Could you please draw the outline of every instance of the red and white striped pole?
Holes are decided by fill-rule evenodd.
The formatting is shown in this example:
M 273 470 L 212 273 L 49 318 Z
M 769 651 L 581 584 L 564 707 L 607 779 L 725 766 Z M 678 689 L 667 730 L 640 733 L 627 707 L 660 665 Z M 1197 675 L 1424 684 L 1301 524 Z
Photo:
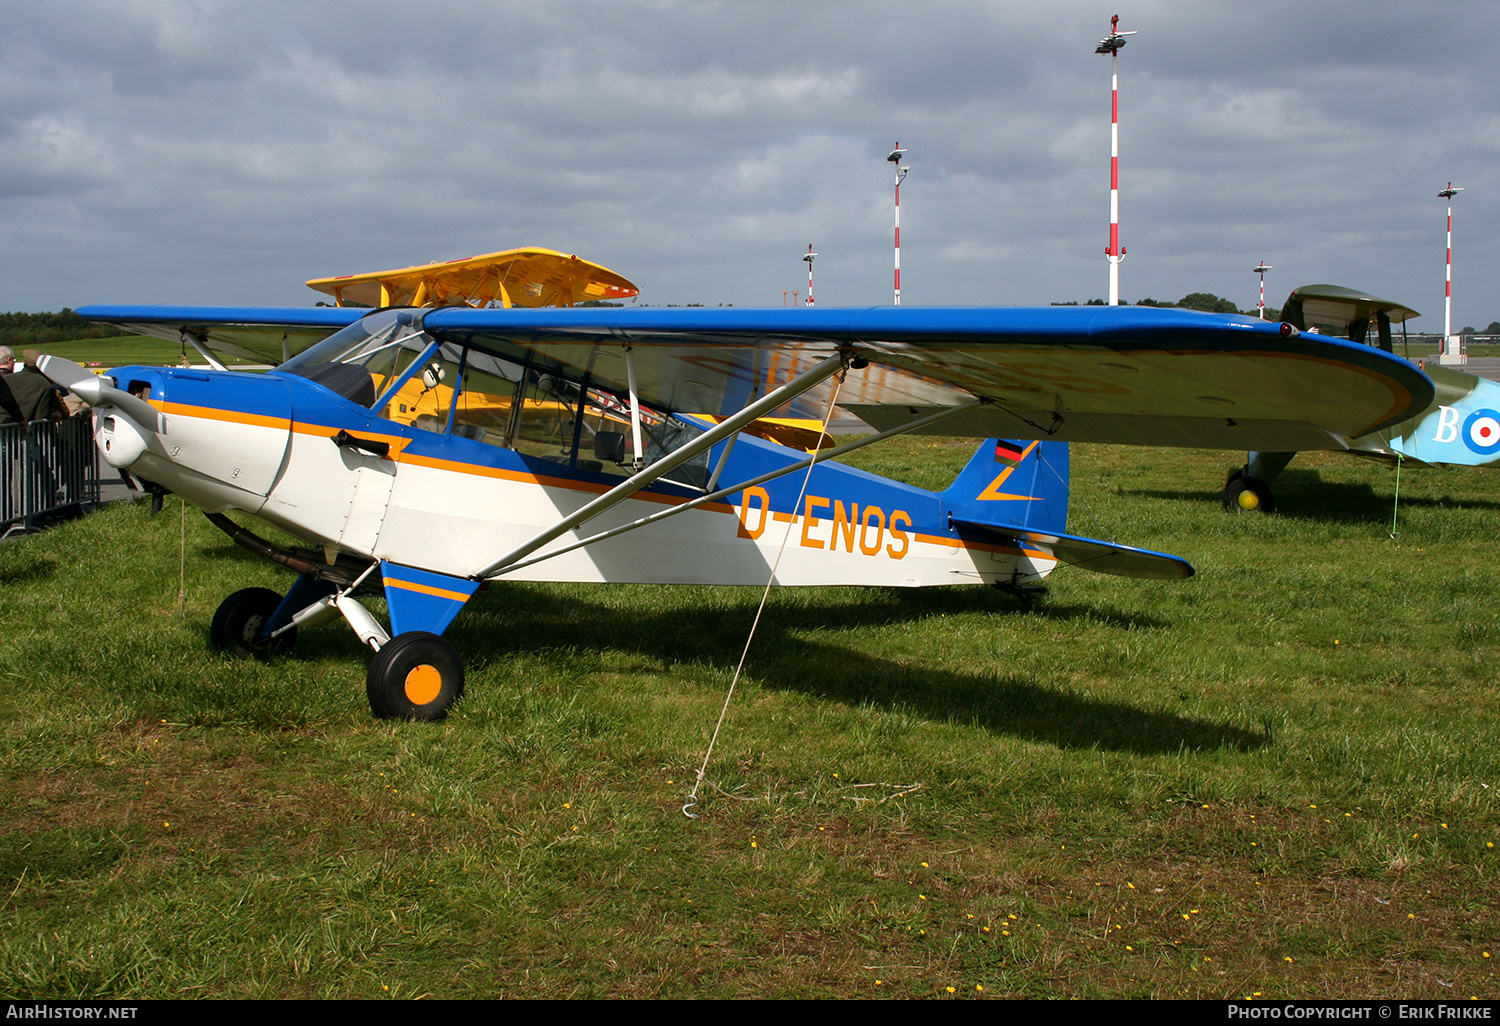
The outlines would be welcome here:
M 802 259 L 808 263 L 808 285 L 806 306 L 814 306 L 813 289 L 813 260 L 818 254 L 813 251 L 812 243 L 808 247 L 808 252 Z
M 1260 291 L 1258 308 L 1258 312 L 1260 319 L 1265 320 L 1264 280 L 1265 273 L 1272 269 L 1272 265 L 1266 265 L 1262 260 L 1257 267 L 1251 270 L 1259 275 L 1260 283 Z
M 1446 189 L 1439 192 L 1438 197 L 1448 199 L 1446 239 L 1445 282 L 1445 324 L 1443 346 L 1443 352 L 1448 352 L 1449 341 L 1452 335 L 1451 320 L 1452 214 L 1452 197 L 1464 189 L 1453 187 L 1450 180 Z
M 901 306 L 900 222 L 899 192 L 901 184 L 910 168 L 901 164 L 906 151 L 899 147 L 899 141 L 886 159 L 895 165 L 894 181 L 895 185 L 894 222 L 894 305 Z
M 1117 305 L 1119 301 L 1119 263 L 1125 258 L 1126 252 L 1119 242 L 1118 207 L 1119 178 L 1118 173 L 1118 112 L 1118 77 L 1117 62 L 1118 52 L 1127 42 L 1125 37 L 1137 33 L 1133 31 L 1121 32 L 1117 28 L 1119 15 L 1111 17 L 1111 34 L 1099 43 L 1095 53 L 1107 53 L 1112 57 L 1111 118 L 1111 164 L 1110 168 L 1111 190 L 1111 214 L 1109 242 L 1106 252 L 1110 265 L 1109 306 Z

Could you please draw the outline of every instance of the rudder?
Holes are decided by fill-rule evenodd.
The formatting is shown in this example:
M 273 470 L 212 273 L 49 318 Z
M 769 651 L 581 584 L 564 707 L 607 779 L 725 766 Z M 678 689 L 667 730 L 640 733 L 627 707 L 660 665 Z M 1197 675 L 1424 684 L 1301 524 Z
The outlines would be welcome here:
M 952 519 L 981 524 L 1010 525 L 1052 532 L 1066 532 L 1069 495 L 1069 446 L 1063 442 L 985 439 L 952 484 L 940 494 L 946 511 Z

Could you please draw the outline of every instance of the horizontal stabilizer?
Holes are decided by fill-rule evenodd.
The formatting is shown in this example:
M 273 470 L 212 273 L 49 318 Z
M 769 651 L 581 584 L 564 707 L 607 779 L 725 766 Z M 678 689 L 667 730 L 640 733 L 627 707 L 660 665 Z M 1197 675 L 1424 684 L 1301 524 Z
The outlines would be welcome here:
M 955 519 L 953 525 L 964 528 L 974 528 L 1045 553 L 1060 563 L 1110 575 L 1144 579 L 1175 580 L 1192 576 L 1195 571 L 1187 561 L 1175 556 L 1067 534 Z

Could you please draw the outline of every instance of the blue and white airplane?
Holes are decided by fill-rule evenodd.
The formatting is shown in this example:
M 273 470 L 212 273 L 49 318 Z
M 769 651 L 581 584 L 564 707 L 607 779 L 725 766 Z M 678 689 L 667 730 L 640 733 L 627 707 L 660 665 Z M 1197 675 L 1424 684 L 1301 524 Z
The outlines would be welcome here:
M 1500 464 L 1500 383 L 1448 367 L 1419 364 L 1436 389 L 1432 401 L 1410 415 L 1346 440 L 1345 450 L 1352 456 L 1419 467 L 1442 465 L 1481 466 Z M 1419 315 L 1405 305 L 1339 286 L 1320 284 L 1295 288 L 1282 308 L 1283 319 L 1301 331 L 1315 326 L 1387 352 L 1393 352 L 1392 326 Z M 1248 451 L 1245 465 L 1229 474 L 1223 498 L 1224 507 L 1231 512 L 1249 511 L 1270 512 L 1275 508 L 1271 485 L 1295 455 L 1295 451 Z
M 269 373 L 125 366 L 102 378 L 57 357 L 38 357 L 40 370 L 93 408 L 95 439 L 109 464 L 199 506 L 237 542 L 282 564 L 297 576 L 284 595 L 252 588 L 228 596 L 213 618 L 212 640 L 228 651 L 255 656 L 289 649 L 298 631 L 342 617 L 375 652 L 366 677 L 370 706 L 378 717 L 440 719 L 464 691 L 462 658 L 440 635 L 483 582 L 513 580 L 763 585 L 773 574 L 777 585 L 991 585 L 1025 592 L 1061 563 L 1130 576 L 1173 579 L 1193 573 L 1181 558 L 1067 535 L 1068 440 L 1247 449 L 1335 449 L 1429 405 L 1434 388 L 1415 366 L 1375 349 L 1245 317 L 1146 308 L 604 309 L 242 309 L 94 306 L 78 310 L 84 317 L 191 342 L 208 356 L 250 339 L 298 353 Z M 866 443 L 909 432 L 986 438 L 950 488 L 927 492 L 825 460 Z M 745 430 L 766 415 L 824 420 L 835 407 L 864 419 L 878 434 L 810 455 L 754 437 Z M 230 511 L 252 516 L 302 540 L 301 548 L 279 548 L 228 517 Z M 373 593 L 387 599 L 388 629 L 359 600 Z M 723 417 L 716 425 L 678 411 Z

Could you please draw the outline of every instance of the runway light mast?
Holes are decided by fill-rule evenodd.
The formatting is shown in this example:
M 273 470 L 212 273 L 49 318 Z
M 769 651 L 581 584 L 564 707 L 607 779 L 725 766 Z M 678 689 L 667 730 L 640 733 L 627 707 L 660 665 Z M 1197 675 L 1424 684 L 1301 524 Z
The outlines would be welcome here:
M 1110 264 L 1109 305 L 1119 305 L 1119 264 L 1125 257 L 1126 251 L 1119 243 L 1118 212 L 1118 52 L 1127 42 L 1126 37 L 1137 33 L 1133 31 L 1120 32 L 1118 28 L 1119 15 L 1111 17 L 1111 33 L 1098 44 L 1095 52 L 1099 54 L 1110 54 L 1112 63 L 1111 171 L 1111 217 L 1109 242 L 1106 254 Z
M 1443 343 L 1439 362 L 1461 362 L 1462 352 L 1461 344 L 1457 353 L 1452 352 L 1451 286 L 1452 248 L 1452 199 L 1462 188 L 1455 188 L 1450 181 L 1445 189 L 1439 192 L 1438 197 L 1448 199 L 1447 211 L 1445 278 L 1445 322 Z
M 910 168 L 901 164 L 907 151 L 901 148 L 897 141 L 896 148 L 892 150 L 886 159 L 894 165 L 895 202 L 894 207 L 894 305 L 901 306 L 900 222 L 900 212 L 899 201 L 900 187 Z
M 1272 265 L 1266 265 L 1262 260 L 1257 267 L 1252 269 L 1252 273 L 1256 273 L 1259 275 L 1260 285 L 1258 312 L 1260 319 L 1265 320 L 1265 314 L 1264 281 L 1266 272 L 1273 269 Z
M 813 251 L 812 243 L 808 245 L 808 253 L 801 258 L 808 264 L 808 285 L 806 306 L 814 306 L 813 289 L 813 263 L 814 259 L 818 254 Z

